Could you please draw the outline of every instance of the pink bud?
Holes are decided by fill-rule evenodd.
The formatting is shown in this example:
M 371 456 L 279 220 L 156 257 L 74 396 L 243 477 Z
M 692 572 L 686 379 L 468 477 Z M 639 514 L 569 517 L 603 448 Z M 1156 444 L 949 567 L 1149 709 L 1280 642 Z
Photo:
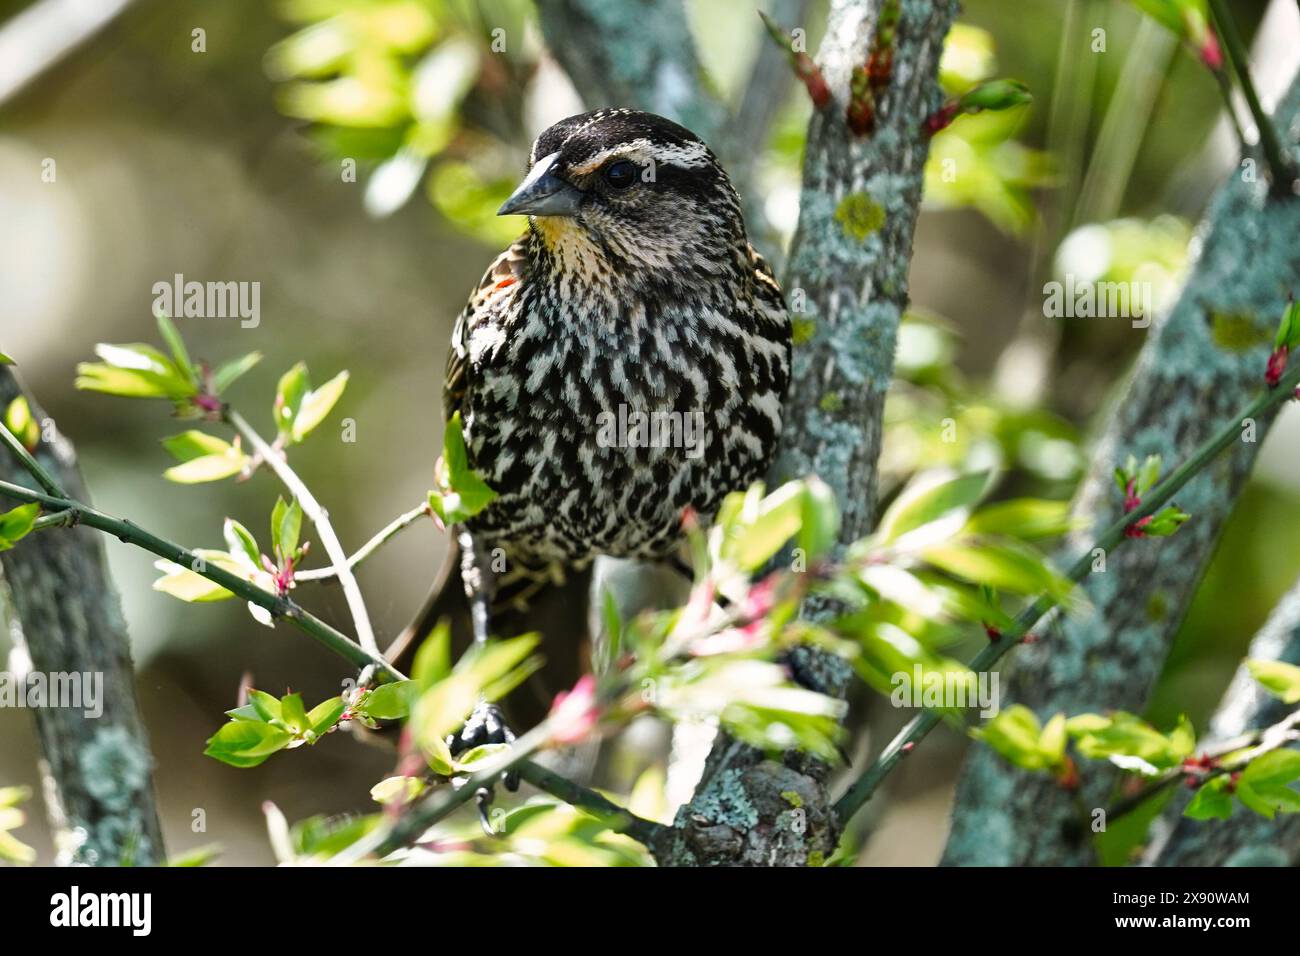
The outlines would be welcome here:
M 1224 63 L 1221 50 L 1215 33 L 1208 29 L 1199 52 L 1202 61 L 1207 67 L 1216 72 L 1223 68 Z
M 1269 356 L 1266 372 L 1266 383 L 1271 388 L 1276 387 L 1285 371 L 1288 363 L 1289 349 L 1284 345 L 1279 347 Z
M 588 674 L 580 678 L 571 691 L 556 694 L 548 719 L 552 727 L 551 741 L 563 744 L 575 743 L 585 738 L 595 726 L 599 718 L 596 702 L 596 683 L 593 675 Z

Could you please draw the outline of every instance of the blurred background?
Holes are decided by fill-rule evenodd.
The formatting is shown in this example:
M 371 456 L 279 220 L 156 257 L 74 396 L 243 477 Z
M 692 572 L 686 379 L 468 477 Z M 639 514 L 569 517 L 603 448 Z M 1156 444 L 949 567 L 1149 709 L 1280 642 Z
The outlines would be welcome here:
M 346 367 L 352 376 L 339 410 L 294 456 L 350 551 L 425 496 L 441 446 L 440 381 L 451 324 L 489 260 L 524 224 L 493 213 L 522 171 L 533 135 L 584 106 L 544 48 L 531 3 L 460 0 L 147 0 L 0 2 L 0 346 L 17 360 L 25 383 L 75 445 L 96 505 L 192 546 L 220 547 L 222 518 L 231 515 L 260 533 L 277 490 L 271 475 L 190 487 L 167 482 L 160 439 L 184 430 L 161 403 L 132 402 L 73 390 L 75 367 L 100 342 L 155 341 L 152 285 L 173 279 L 260 282 L 261 323 L 244 329 L 236 319 L 177 319 L 194 355 L 214 362 L 259 349 L 266 358 L 227 395 L 248 419 L 270 431 L 275 380 L 301 358 L 319 383 Z M 1146 331 L 1121 320 L 1044 318 L 1042 284 L 1054 278 L 1152 282 L 1156 310 L 1172 298 L 1208 199 L 1237 156 L 1213 79 L 1166 33 L 1117 0 L 967 0 L 944 60 L 944 85 L 956 92 L 989 75 L 1022 79 L 1036 96 L 1031 108 L 962 120 L 936 138 L 910 281 L 914 308 L 903 333 L 886 437 L 884 493 L 920 466 L 949 461 L 993 461 L 1005 468 L 1004 491 L 1067 498 Z M 129 623 L 170 853 L 219 842 L 225 863 L 272 863 L 260 803 L 273 799 L 291 819 L 370 807 L 369 787 L 392 768 L 392 755 L 344 737 L 239 771 L 201 755 L 247 672 L 265 689 L 319 699 L 339 692 L 340 664 L 301 635 L 257 626 L 238 602 L 188 606 L 155 591 L 151 556 L 110 540 L 107 551 Z M 1175 646 L 1147 716 L 1164 727 L 1183 711 L 1202 727 L 1254 631 L 1300 570 L 1299 412 L 1290 407 L 1275 429 Z M 937 861 L 964 740 L 946 730 L 893 777 L 863 826 L 862 863 L 928 865 Z M 778 263 L 795 222 L 807 97 L 789 85 L 769 140 L 757 151 L 748 199 L 755 244 Z M 430 521 L 398 537 L 358 573 L 383 644 L 417 611 L 446 546 Z M 738 103 L 763 36 L 752 1 L 690 0 L 691 25 L 703 64 L 722 98 Z M 1300 16 L 1291 0 L 1234 3 L 1255 45 L 1257 79 L 1269 103 L 1290 79 L 1300 55 Z M 0 785 L 38 785 L 36 743 L 30 714 L 0 708 Z M 295 596 L 330 621 L 348 619 L 337 588 L 301 586 Z M 39 797 L 20 836 L 52 860 Z M 891 735 L 899 715 L 886 705 L 869 712 L 870 734 Z M 65 56 L 54 51 L 95 17 L 107 21 Z M 825 11 L 815 2 L 802 19 L 814 51 Z M 960 443 L 940 444 L 936 424 L 949 416 L 962 423 Z M 53 64 L 19 86 L 28 57 Z M 960 158 L 960 182 L 944 179 L 943 159 Z M 355 421 L 355 443 L 342 440 L 342 419 Z M 194 809 L 205 810 L 206 832 L 193 832 Z M 56 8 L 74 20 L 39 20 Z

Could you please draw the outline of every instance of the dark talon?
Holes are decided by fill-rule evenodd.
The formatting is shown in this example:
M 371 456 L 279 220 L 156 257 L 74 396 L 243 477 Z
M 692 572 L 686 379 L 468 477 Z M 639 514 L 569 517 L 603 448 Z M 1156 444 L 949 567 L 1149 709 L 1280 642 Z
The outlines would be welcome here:
M 494 704 L 481 700 L 459 732 L 448 736 L 446 741 L 453 756 L 457 756 L 481 745 L 503 743 L 512 745 L 517 737 L 503 719 L 500 709 Z M 517 770 L 509 770 L 504 774 L 503 783 L 508 791 L 513 792 L 518 790 L 520 778 Z
M 485 834 L 490 837 L 497 836 L 490 819 L 489 810 L 493 797 L 492 789 L 488 787 L 482 787 L 475 792 L 475 802 L 481 826 Z

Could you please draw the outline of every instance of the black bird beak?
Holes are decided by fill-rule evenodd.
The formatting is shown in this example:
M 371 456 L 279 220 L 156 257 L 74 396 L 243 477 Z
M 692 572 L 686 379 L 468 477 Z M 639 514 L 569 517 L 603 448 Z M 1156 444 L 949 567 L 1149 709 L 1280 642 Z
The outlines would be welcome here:
M 560 155 L 556 152 L 536 161 L 528 175 L 499 209 L 497 215 L 562 216 L 573 216 L 578 213 L 583 193 L 550 171 Z

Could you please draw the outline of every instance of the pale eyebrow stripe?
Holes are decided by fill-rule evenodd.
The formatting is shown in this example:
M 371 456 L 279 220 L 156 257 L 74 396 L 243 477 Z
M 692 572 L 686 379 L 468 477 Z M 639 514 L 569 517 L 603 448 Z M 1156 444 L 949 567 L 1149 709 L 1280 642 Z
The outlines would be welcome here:
M 701 143 L 690 143 L 682 145 L 656 144 L 647 139 L 642 138 L 601 151 L 588 159 L 580 165 L 571 167 L 571 171 L 578 175 L 585 175 L 596 170 L 613 156 L 622 156 L 643 163 L 651 161 L 659 165 L 670 165 L 688 168 L 704 166 L 709 163 L 708 147 Z

